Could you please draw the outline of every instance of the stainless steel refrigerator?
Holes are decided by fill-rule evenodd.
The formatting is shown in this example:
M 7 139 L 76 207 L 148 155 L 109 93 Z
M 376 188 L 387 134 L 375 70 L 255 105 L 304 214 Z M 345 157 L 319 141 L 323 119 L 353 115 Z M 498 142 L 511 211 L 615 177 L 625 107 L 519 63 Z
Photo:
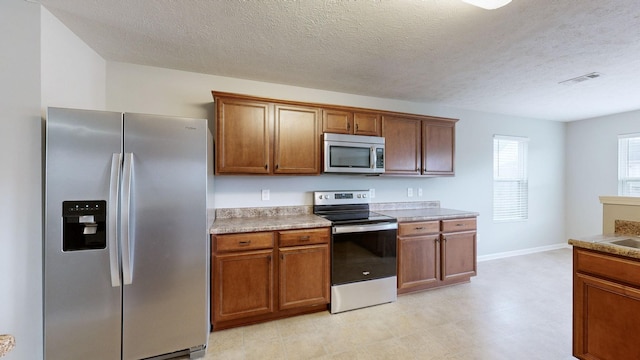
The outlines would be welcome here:
M 206 210 L 208 158 L 208 129 L 206 120 L 177 118 L 149 115 L 56 108 L 48 108 L 46 123 L 46 137 L 44 267 L 44 356 L 46 360 L 171 358 L 178 356 L 200 357 L 204 355 L 209 332 L 208 299 L 208 271 L 209 247 Z

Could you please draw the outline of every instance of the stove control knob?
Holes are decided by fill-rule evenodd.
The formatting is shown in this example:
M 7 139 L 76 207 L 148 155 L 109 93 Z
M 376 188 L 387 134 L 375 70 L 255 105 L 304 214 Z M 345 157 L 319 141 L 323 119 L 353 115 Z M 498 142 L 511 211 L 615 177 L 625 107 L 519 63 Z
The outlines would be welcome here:
M 362 198 L 366 198 L 368 196 L 366 194 L 362 194 Z

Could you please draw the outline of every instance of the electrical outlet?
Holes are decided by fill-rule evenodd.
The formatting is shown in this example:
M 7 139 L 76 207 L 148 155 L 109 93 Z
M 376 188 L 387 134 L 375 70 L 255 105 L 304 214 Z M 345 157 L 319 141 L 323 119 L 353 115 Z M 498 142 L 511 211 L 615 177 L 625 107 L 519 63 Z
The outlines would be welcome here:
M 262 189 L 261 192 L 261 199 L 264 201 L 268 201 L 270 198 L 270 190 L 268 189 Z
M 422 188 L 418 188 L 418 197 L 422 197 L 423 195 L 423 190 Z
M 407 196 L 409 197 L 413 197 L 413 189 L 411 188 L 407 188 Z
M 369 189 L 370 197 L 371 198 L 375 198 L 375 189 Z

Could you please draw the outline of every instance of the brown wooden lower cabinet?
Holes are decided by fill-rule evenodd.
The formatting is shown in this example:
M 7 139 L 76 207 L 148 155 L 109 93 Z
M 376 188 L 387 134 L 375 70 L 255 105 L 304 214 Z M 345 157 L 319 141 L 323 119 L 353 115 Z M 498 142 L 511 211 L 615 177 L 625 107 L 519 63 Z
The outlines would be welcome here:
M 312 305 L 320 305 L 329 303 L 329 286 L 330 282 L 329 263 L 330 259 L 329 250 L 329 244 L 318 244 L 320 245 L 298 246 L 289 247 L 280 249 L 279 268 L 280 283 L 279 290 L 279 309 L 287 309 Z
M 330 256 L 329 251 L 330 229 L 326 228 L 216 235 L 212 236 L 211 301 L 211 321 L 213 329 L 217 330 L 301 314 L 326 310 L 329 299 Z
M 640 260 L 622 257 L 574 247 L 573 302 L 573 355 L 579 359 L 594 360 L 640 359 L 640 305 Z
M 404 222 L 399 223 L 398 234 L 398 294 L 402 294 L 417 291 L 455 284 L 469 281 L 471 277 L 476 275 L 476 218 L 471 218 L 436 221 Z
M 273 250 L 261 250 L 218 255 L 214 256 L 214 271 L 215 299 L 211 299 L 215 307 L 213 313 L 215 322 L 219 322 L 272 313 L 274 309 L 273 299 L 274 281 L 274 269 Z

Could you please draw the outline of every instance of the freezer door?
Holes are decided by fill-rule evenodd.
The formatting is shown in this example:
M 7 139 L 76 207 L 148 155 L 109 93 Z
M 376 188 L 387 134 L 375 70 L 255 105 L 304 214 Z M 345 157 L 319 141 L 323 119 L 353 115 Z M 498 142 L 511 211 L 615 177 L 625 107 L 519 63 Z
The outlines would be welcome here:
M 124 138 L 125 166 L 123 170 L 122 214 L 130 216 L 122 222 L 123 280 L 123 359 L 141 359 L 203 346 L 207 343 L 208 329 L 207 270 L 209 257 L 206 214 L 207 121 L 124 113 Z
M 116 219 L 110 214 L 117 210 L 117 204 L 110 201 L 110 183 L 113 155 L 121 152 L 122 113 L 117 113 L 55 108 L 48 108 L 46 123 L 45 200 L 45 229 L 43 249 L 44 309 L 44 355 L 47 360 L 65 359 L 119 359 L 121 354 L 121 291 L 117 260 L 110 257 L 110 252 L 117 254 L 113 242 L 94 239 L 100 233 L 113 240 Z M 94 218 L 75 216 L 80 204 L 93 207 Z M 74 241 L 68 241 L 63 250 L 63 234 Z M 63 215 L 63 202 L 70 206 Z

